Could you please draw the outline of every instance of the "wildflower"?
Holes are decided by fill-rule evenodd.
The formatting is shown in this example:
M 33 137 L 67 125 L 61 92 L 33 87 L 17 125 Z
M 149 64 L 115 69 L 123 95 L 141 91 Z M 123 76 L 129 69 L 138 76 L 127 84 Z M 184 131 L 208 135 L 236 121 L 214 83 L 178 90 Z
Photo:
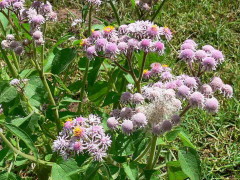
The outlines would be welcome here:
M 120 117 L 125 118 L 131 118 L 132 114 L 133 114 L 132 109 L 128 107 L 124 107 L 121 111 L 120 113 Z
M 191 39 L 188 39 L 184 41 L 184 45 L 185 43 L 192 44 L 194 47 L 195 49 L 197 46 L 196 42 L 195 41 Z
M 107 39 L 101 38 L 97 40 L 96 43 L 96 50 L 97 52 L 104 51 L 105 51 L 105 48 L 108 42 Z
M 167 27 L 166 26 L 161 28 L 160 29 L 160 34 L 164 35 L 165 37 L 168 41 L 172 39 L 172 34 L 171 30 Z
M 188 77 L 184 80 L 184 84 L 191 89 L 198 87 L 197 86 L 197 82 L 195 78 L 193 77 Z
M 144 97 L 139 93 L 134 93 L 136 94 L 133 94 L 132 98 L 132 102 L 135 104 L 139 104 L 143 102 L 144 101 Z
M 195 56 L 195 54 L 193 50 L 189 49 L 185 49 L 181 51 L 179 57 L 179 58 L 188 62 L 192 62 L 194 60 Z
M 119 54 L 119 51 L 117 45 L 114 43 L 109 42 L 109 44 L 108 42 L 105 48 L 105 52 L 107 56 L 108 55 L 110 57 L 115 57 L 118 52 Z
M 43 37 L 43 33 L 40 31 L 38 30 L 33 33 L 33 38 L 36 40 L 38 40 Z
M 215 48 L 210 45 L 206 45 L 202 47 L 202 51 L 203 49 L 205 52 L 210 54 L 214 49 Z
M 123 103 L 127 103 L 131 101 L 133 96 L 130 92 L 124 92 L 121 96 L 120 101 Z
M 1 47 L 4 49 L 9 49 L 10 47 L 10 42 L 6 40 L 3 40 L 1 43 Z
M 155 37 L 159 36 L 160 30 L 160 29 L 157 25 L 153 25 L 147 29 L 147 34 L 151 37 Z
M 0 9 L 4 9 L 8 7 L 9 5 L 8 1 L 6 0 L 1 0 L 0 3 Z
M 201 86 L 200 91 L 203 95 L 207 97 L 211 95 L 212 95 L 213 91 L 211 86 L 207 84 L 205 84 Z
M 226 84 L 222 86 L 221 91 L 224 95 L 225 96 L 229 98 L 231 98 L 233 95 L 233 90 L 232 86 L 231 86 L 227 84 Z
M 202 62 L 203 67 L 208 71 L 215 70 L 216 68 L 216 64 L 217 66 L 215 59 L 210 57 L 207 57 L 203 59 Z
M 222 63 L 224 61 L 224 57 L 221 51 L 217 50 L 212 50 L 211 53 L 212 58 L 214 58 L 217 62 Z
M 37 26 L 43 24 L 45 22 L 45 18 L 41 15 L 40 14 L 36 15 L 32 17 L 31 16 L 30 23 L 32 23 Z
M 6 36 L 6 40 L 11 41 L 15 40 L 15 36 L 13 34 L 9 34 Z
M 223 80 L 222 82 L 221 78 L 217 77 L 214 77 L 210 83 L 211 88 L 212 86 L 213 91 L 220 90 L 221 90 L 221 89 L 224 85 Z
M 171 121 L 173 125 L 176 125 L 180 123 L 181 117 L 179 115 L 175 114 L 171 117 Z
M 177 96 L 183 98 L 187 98 L 190 94 L 190 88 L 184 85 L 180 86 L 177 90 Z
M 97 55 L 96 51 L 95 46 L 91 46 L 87 48 L 86 53 L 88 58 L 91 59 L 93 59 L 96 55 L 97 57 Z
M 112 26 L 107 26 L 103 28 L 103 36 L 107 38 L 111 37 L 114 33 L 115 32 L 115 28 Z
M 146 69 L 143 71 L 143 79 L 149 79 L 150 78 L 152 73 L 150 73 L 152 72 Z
M 132 116 L 132 119 L 131 119 L 134 125 L 136 125 L 138 127 L 143 127 L 147 125 L 147 120 L 145 114 L 144 114 L 140 112 Z
M 161 42 L 155 42 L 153 46 L 153 49 L 154 51 L 159 53 L 159 55 L 162 55 L 164 52 L 165 47 L 163 43 Z
M 140 49 L 141 49 L 145 52 L 150 52 L 152 44 L 151 40 L 149 39 L 143 39 L 140 43 L 139 45 Z
M 209 98 L 211 99 L 206 99 L 204 108 L 209 112 L 212 113 L 216 113 L 218 111 L 219 105 L 218 100 L 215 98 Z
M 17 10 L 19 10 L 23 8 L 23 3 L 20 1 L 18 2 L 13 3 L 13 8 Z
M 185 43 L 181 45 L 181 50 L 189 49 L 194 50 L 195 50 L 195 46 L 191 43 Z
M 118 49 L 119 49 L 121 53 L 125 53 L 126 54 L 128 48 L 128 44 L 125 42 L 120 42 L 118 45 Z
M 124 120 L 122 124 L 122 130 L 125 134 L 129 134 L 133 132 L 134 127 L 133 126 L 133 122 L 129 120 Z
M 170 80 L 172 78 L 172 74 L 171 73 L 167 71 L 168 72 L 163 72 L 161 75 L 162 80 Z
M 202 107 L 204 102 L 204 98 L 203 94 L 202 94 L 199 92 L 195 92 L 191 94 L 189 100 L 191 106 L 196 107 Z
M 201 62 L 203 59 L 207 57 L 207 53 L 205 51 L 201 50 L 197 50 L 195 53 L 195 58 Z
M 117 128 L 118 124 L 118 122 L 115 117 L 110 117 L 107 121 L 107 125 L 110 129 L 114 129 L 113 130 Z

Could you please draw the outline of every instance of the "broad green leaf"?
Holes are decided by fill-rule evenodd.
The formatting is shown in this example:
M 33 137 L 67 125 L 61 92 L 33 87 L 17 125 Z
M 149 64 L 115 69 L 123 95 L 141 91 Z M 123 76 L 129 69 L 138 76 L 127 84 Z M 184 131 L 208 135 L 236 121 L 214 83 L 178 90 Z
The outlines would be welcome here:
M 128 164 L 127 163 L 123 163 L 123 167 L 125 172 L 126 173 L 128 178 L 131 180 L 136 180 L 138 176 L 138 172 L 137 165 L 136 163 L 132 163 Z
M 94 86 L 89 87 L 88 90 L 89 96 L 88 96 L 91 101 L 98 104 L 102 102 L 105 96 L 107 95 L 108 91 L 108 82 L 104 81 L 97 81 L 94 85 Z
M 184 146 L 186 146 L 190 147 L 194 149 L 196 149 L 196 148 L 191 142 L 188 136 L 187 137 L 187 133 L 186 135 L 182 130 L 178 135 L 182 142 Z
M 199 157 L 197 153 L 193 148 L 187 147 L 182 147 L 178 152 L 179 161 L 182 169 L 185 174 L 188 175 L 191 180 L 200 180 L 201 178 L 201 170 L 200 161 Z
M 66 41 L 71 37 L 73 36 L 71 35 L 66 35 L 62 37 L 55 43 L 55 45 L 51 48 L 53 49 L 57 47 Z
M 117 93 L 112 91 L 108 93 L 106 97 L 102 106 L 103 107 L 108 105 L 119 101 L 120 95 Z
M 15 98 L 16 98 L 18 94 L 16 89 L 14 87 L 8 86 L 1 92 L 0 97 L 0 103 L 6 103 L 11 101 Z
M 129 74 L 124 74 L 124 76 L 126 79 L 130 84 L 134 84 L 134 81 L 131 75 Z
M 169 161 L 168 163 L 167 161 L 167 166 L 168 176 L 169 180 L 185 180 L 188 176 L 185 174 L 184 173 L 181 168 L 179 161 Z
M 76 171 L 79 167 L 77 166 L 77 162 L 75 160 L 71 159 L 68 159 L 70 160 L 59 162 L 61 163 L 55 163 L 52 168 L 51 176 L 52 180 L 72 180 L 71 176 L 70 178 L 71 173 Z
M 135 0 L 131 0 L 132 8 L 135 8 L 136 4 Z
M 26 145 L 28 147 L 32 150 L 33 153 L 36 158 L 38 157 L 38 153 L 37 150 L 34 145 L 32 140 L 27 133 L 23 131 L 23 130 L 12 124 L 5 124 L 5 126 L 8 130 L 12 132 L 12 134 L 13 134 L 23 141 Z
M 94 85 L 95 81 L 96 81 L 99 73 L 99 69 L 100 69 L 102 62 L 103 64 L 104 58 L 96 57 L 93 64 L 93 68 L 89 71 L 88 78 L 88 83 L 90 86 Z
M 1 22 L 5 31 L 6 31 L 7 26 L 9 21 L 8 20 L 1 12 L 0 15 Z M 6 12 L 7 12 L 7 10 L 3 10 Z
M 18 127 L 26 121 L 32 116 L 34 112 L 33 112 L 27 116 L 23 118 L 18 118 L 11 121 L 12 124 Z
M 165 136 L 168 142 L 169 140 L 170 142 L 175 140 L 177 137 L 180 131 L 179 129 L 175 129 L 171 131 L 167 133 L 166 134 Z
M 51 72 L 54 74 L 59 74 L 65 70 L 68 66 L 74 59 L 77 53 L 76 54 L 76 50 L 68 48 L 60 50 L 56 53 L 52 63 Z
M 97 30 L 102 30 L 105 26 L 102 24 L 96 24 L 92 26 L 92 29 Z

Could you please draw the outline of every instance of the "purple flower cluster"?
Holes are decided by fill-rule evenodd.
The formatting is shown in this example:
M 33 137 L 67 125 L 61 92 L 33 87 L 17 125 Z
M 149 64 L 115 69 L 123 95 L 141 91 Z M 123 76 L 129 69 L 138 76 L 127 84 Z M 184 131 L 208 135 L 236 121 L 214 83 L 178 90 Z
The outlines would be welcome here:
M 201 69 L 205 71 L 209 71 L 216 70 L 217 65 L 223 62 L 224 60 L 224 56 L 222 52 L 218 50 L 217 50 L 210 45 L 206 45 L 201 48 L 203 49 L 197 49 L 197 45 L 193 40 L 189 39 L 188 39 L 181 45 L 181 49 L 179 54 L 179 58 L 187 62 L 188 63 L 198 63 Z
M 100 161 L 107 156 L 106 152 L 108 148 L 111 144 L 111 141 L 109 136 L 105 134 L 103 127 L 101 124 L 100 118 L 94 115 L 89 115 L 89 118 L 78 117 L 74 119 L 68 119 L 64 124 L 63 130 L 59 134 L 57 138 L 53 143 L 53 150 L 59 153 L 65 160 L 73 155 L 87 153 L 92 156 L 93 156 L 95 161 Z
M 133 94 L 129 92 L 123 93 L 119 101 L 125 106 L 121 109 L 116 109 L 112 111 L 111 116 L 107 121 L 107 124 L 110 129 L 115 130 L 121 129 L 123 133 L 128 135 L 137 130 L 140 129 L 150 130 L 153 134 L 160 135 L 167 131 L 170 131 L 173 125 L 177 125 L 180 121 L 180 117 L 176 114 L 181 108 L 181 101 L 177 99 L 174 91 L 173 90 L 158 88 L 160 87 L 152 87 L 143 87 L 143 94 L 137 93 Z
M 81 46 L 83 46 L 89 59 L 93 59 L 95 56 L 102 55 L 106 57 L 113 58 L 117 56 L 118 54 L 122 54 L 126 55 L 131 53 L 134 51 L 143 51 L 147 53 L 150 52 L 156 52 L 160 54 L 164 52 L 165 47 L 161 40 L 161 36 L 164 36 L 168 40 L 172 39 L 172 34 L 168 27 L 159 27 L 151 22 L 149 21 L 137 21 L 128 25 L 121 25 L 117 30 L 112 26 L 106 26 L 103 30 L 99 31 L 93 31 L 90 37 L 81 41 Z
M 151 80 L 151 86 L 146 87 L 142 93 L 150 100 L 155 98 L 155 96 L 158 96 L 158 92 L 153 91 L 152 92 L 153 88 L 157 88 L 170 89 L 174 91 L 179 99 L 188 101 L 191 106 L 194 107 L 204 108 L 206 110 L 213 113 L 217 112 L 219 108 L 219 104 L 217 100 L 213 95 L 218 92 L 222 94 L 226 97 L 232 97 L 233 93 L 233 90 L 231 86 L 227 84 L 224 84 L 220 77 L 216 77 L 212 78 L 211 82 L 207 84 L 202 83 L 198 77 L 194 77 L 186 75 L 175 76 L 171 73 L 171 69 L 164 65 L 167 70 L 162 70 L 163 66 L 157 62 L 151 65 L 152 69 L 144 72 L 143 76 L 146 79 Z
M 5 37 L 7 38 L 1 42 L 1 47 L 6 50 L 10 50 L 14 51 L 17 55 L 20 55 L 24 54 L 24 50 L 23 43 L 19 41 L 17 41 L 15 40 L 15 36 L 11 34 L 9 34 Z
M 30 79 L 15 79 L 11 80 L 9 84 L 17 89 L 18 92 L 22 92 L 23 94 L 24 90 L 24 89 L 27 84 L 29 80 Z
M 57 18 L 57 14 L 53 11 L 53 7 L 52 6 L 48 1 L 44 3 L 40 1 L 35 1 L 32 3 L 30 8 L 26 9 L 25 6 L 25 1 L 23 0 L 2 0 L 0 3 L 0 9 L 4 10 L 5 9 L 15 12 L 17 14 L 18 18 L 21 23 L 28 22 L 30 25 L 31 30 L 30 31 L 30 35 L 31 33 L 33 39 L 37 45 L 41 45 L 45 43 L 44 42 L 43 34 L 41 31 L 41 25 L 45 23 L 47 21 L 55 21 Z

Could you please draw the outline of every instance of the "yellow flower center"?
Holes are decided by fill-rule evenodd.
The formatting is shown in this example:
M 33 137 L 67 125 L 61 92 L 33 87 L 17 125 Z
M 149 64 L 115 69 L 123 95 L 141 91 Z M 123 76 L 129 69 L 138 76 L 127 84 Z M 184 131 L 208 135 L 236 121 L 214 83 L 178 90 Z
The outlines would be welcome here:
M 76 126 L 73 130 L 74 137 L 75 136 L 77 136 L 78 137 L 82 135 L 83 131 L 83 130 L 80 126 Z
M 81 39 L 80 43 L 80 47 L 81 46 L 87 45 L 87 39 Z
M 104 29 L 104 32 L 110 32 L 114 30 L 115 28 L 112 26 L 108 26 L 104 27 L 103 31 Z
M 156 25 L 152 25 L 152 28 L 150 28 L 154 31 L 158 31 L 159 29 L 160 28 Z
M 149 73 L 148 72 L 148 70 L 146 68 L 143 72 L 143 74 Z
M 164 64 L 163 63 L 162 67 L 168 67 L 168 65 Z

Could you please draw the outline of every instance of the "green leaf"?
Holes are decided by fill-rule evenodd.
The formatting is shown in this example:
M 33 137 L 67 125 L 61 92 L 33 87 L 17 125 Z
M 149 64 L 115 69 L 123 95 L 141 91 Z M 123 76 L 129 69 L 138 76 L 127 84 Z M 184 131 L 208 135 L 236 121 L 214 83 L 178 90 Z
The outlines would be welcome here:
M 23 118 L 18 118 L 11 121 L 12 124 L 18 127 L 26 121 L 32 116 L 34 112 L 33 112 L 27 116 Z
M 136 4 L 135 0 L 131 0 L 132 8 L 135 8 Z
M 76 50 L 68 48 L 60 50 L 56 53 L 52 63 L 51 72 L 54 74 L 59 74 L 65 70 L 68 66 L 74 59 L 77 53 Z
M 185 174 L 184 173 L 181 168 L 179 161 L 171 161 L 167 162 L 167 163 L 168 179 L 171 180 L 185 180 L 188 176 Z
M 188 175 L 191 180 L 200 180 L 201 178 L 201 170 L 200 161 L 199 157 L 197 153 L 193 148 L 187 147 L 182 147 L 178 152 L 179 161 L 182 169 L 185 174 Z
M 138 176 L 138 172 L 137 165 L 136 163 L 132 163 L 128 164 L 127 163 L 123 163 L 123 167 L 125 172 L 126 173 L 128 178 L 131 180 L 136 180 Z
M 52 168 L 51 176 L 52 180 L 58 180 L 62 179 L 67 180 L 72 180 L 72 178 L 68 175 L 71 175 L 71 173 L 76 171 L 79 167 L 77 166 L 77 162 L 75 160 L 71 159 L 68 159 L 70 160 L 59 162 L 61 163 L 55 163 Z
M 32 150 L 33 153 L 36 158 L 38 157 L 38 153 L 37 150 L 34 145 L 32 140 L 27 133 L 23 131 L 23 130 L 12 124 L 5 124 L 5 127 L 15 135 L 23 141 L 26 145 L 28 147 Z
M 15 88 L 10 86 L 7 87 L 1 92 L 0 97 L 0 103 L 6 103 L 11 101 L 15 98 L 16 98 L 18 94 Z
M 112 104 L 119 101 L 120 97 L 121 96 L 117 93 L 112 91 L 108 93 L 106 97 L 102 106 L 102 107 L 106 106 L 110 104 Z
M 100 69 L 102 62 L 103 64 L 104 58 L 96 57 L 93 64 L 93 68 L 89 71 L 88 78 L 88 83 L 90 86 L 94 85 L 95 81 L 96 81 L 99 73 L 99 69 Z
M 6 30 L 8 23 L 9 22 L 7 18 L 1 13 L 0 12 L 0 16 L 1 22 L 3 26 L 4 30 Z M 7 12 L 7 10 L 3 10 L 6 12 Z
M 94 85 L 94 86 L 89 87 L 88 90 L 89 96 L 88 96 L 91 101 L 97 103 L 97 104 L 101 103 L 106 95 L 107 95 L 108 91 L 108 82 L 104 81 L 97 81 Z
M 190 147 L 194 149 L 196 149 L 196 148 L 191 142 L 188 136 L 187 137 L 187 133 L 186 135 L 182 130 L 178 135 L 182 142 L 184 146 L 186 146 Z
M 11 172 L 8 172 L 4 171 L 0 173 L 0 180 L 17 180 L 18 179 L 16 175 L 17 174 L 15 174 Z
M 124 76 L 126 79 L 130 84 L 134 84 L 135 83 L 131 75 L 129 74 L 124 74 Z
M 169 140 L 170 142 L 175 140 L 177 137 L 180 131 L 179 129 L 175 129 L 171 131 L 167 133 L 166 134 L 165 136 L 168 142 Z

